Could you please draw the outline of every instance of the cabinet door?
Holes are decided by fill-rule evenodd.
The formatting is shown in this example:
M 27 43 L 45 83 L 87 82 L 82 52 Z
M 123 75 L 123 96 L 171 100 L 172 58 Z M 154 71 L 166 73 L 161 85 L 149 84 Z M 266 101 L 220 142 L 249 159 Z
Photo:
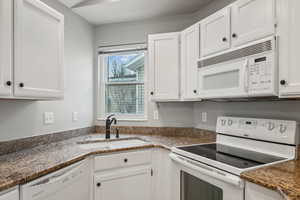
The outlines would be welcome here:
M 95 192 L 94 196 L 94 200 L 121 200 L 119 199 L 126 200 L 151 200 L 151 168 L 141 168 L 139 169 L 127 169 L 127 170 L 107 172 L 103 175 L 95 176 L 94 181 L 95 188 L 94 191 Z
M 197 62 L 199 57 L 200 39 L 200 34 L 199 32 L 200 26 L 201 25 L 197 24 L 185 30 L 181 33 L 181 88 L 181 92 L 183 100 L 193 100 L 197 99 L 198 95 L 197 93 L 198 83 L 197 75 L 198 67 Z
M 179 100 L 179 83 L 180 57 L 180 33 L 169 33 L 165 34 L 149 35 L 149 65 L 151 77 L 153 92 L 153 100 L 162 101 L 166 101 Z
M 29 98 L 59 98 L 63 96 L 63 59 L 64 37 L 64 17 L 59 13 L 38 0 L 15 0 L 15 72 L 15 96 Z
M 240 0 L 233 4 L 232 9 L 232 46 L 238 46 L 242 44 L 266 37 L 275 33 L 275 0 Z
M 255 184 L 248 182 L 246 182 L 245 196 L 245 200 L 282 200 L 285 198 L 283 198 L 276 192 Z
M 18 189 L 14 189 L 14 190 L 7 192 L 4 191 L 2 194 L 0 192 L 0 200 L 19 200 L 19 193 Z
M 300 62 L 299 55 L 300 37 L 299 39 L 300 31 L 300 15 L 299 11 L 300 7 L 300 0 L 290 0 L 288 1 L 280 1 L 279 7 L 281 8 L 278 26 L 279 30 L 278 34 L 279 34 L 279 78 L 280 85 L 279 89 L 280 97 L 286 98 L 293 97 L 300 97 L 300 69 L 299 64 Z
M 203 56 L 207 56 L 211 54 L 217 53 L 226 49 L 230 48 L 230 8 L 226 8 L 222 10 L 221 10 L 214 14 L 208 17 L 201 22 L 201 55 Z
M 10 1 L 0 1 L 0 96 L 3 97 L 11 96 L 12 92 L 12 73 L 11 75 L 12 69 L 12 34 L 13 27 L 12 29 L 13 19 L 13 1 L 8 0 Z

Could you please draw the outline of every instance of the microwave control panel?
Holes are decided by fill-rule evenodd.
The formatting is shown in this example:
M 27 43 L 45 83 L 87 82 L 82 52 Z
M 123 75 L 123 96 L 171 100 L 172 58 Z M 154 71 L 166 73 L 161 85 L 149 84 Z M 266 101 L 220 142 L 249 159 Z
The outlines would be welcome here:
M 275 65 L 272 52 L 271 54 L 266 54 L 249 58 L 248 62 L 249 70 L 249 91 L 252 92 L 257 92 L 269 90 L 272 90 L 274 83 L 274 79 L 273 81 L 274 75 L 274 71 Z

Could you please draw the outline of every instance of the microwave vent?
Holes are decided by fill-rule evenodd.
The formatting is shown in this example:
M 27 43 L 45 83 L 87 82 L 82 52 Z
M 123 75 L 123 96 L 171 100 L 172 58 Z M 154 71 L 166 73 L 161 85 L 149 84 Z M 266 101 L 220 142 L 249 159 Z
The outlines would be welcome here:
M 209 66 L 237 59 L 249 56 L 266 52 L 271 51 L 274 49 L 274 44 L 273 40 L 269 40 L 264 42 L 256 44 L 240 49 L 217 56 L 199 61 L 198 63 L 198 67 L 200 68 Z

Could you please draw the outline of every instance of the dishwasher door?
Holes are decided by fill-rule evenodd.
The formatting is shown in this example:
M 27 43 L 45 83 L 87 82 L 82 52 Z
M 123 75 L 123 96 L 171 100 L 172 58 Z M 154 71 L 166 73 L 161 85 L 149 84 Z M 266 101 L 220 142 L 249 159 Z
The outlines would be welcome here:
M 21 200 L 90 200 L 91 177 L 89 163 L 87 162 L 82 162 L 77 164 L 76 164 L 44 177 L 24 185 L 20 189 L 21 195 L 20 193 Z

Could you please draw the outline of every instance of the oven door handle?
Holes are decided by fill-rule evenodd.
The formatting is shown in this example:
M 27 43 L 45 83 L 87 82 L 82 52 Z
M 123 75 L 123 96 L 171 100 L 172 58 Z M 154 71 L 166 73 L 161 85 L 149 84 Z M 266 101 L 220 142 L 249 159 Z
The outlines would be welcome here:
M 173 153 L 172 153 L 169 155 L 172 160 L 184 166 L 193 170 L 195 170 L 203 174 L 214 178 L 230 184 L 241 188 L 244 188 L 244 182 L 238 177 L 231 174 L 229 174 L 225 172 L 219 172 L 216 170 L 208 166 L 204 166 L 203 164 L 199 163 L 196 162 L 198 161 L 194 161 L 187 159 L 186 159 Z

